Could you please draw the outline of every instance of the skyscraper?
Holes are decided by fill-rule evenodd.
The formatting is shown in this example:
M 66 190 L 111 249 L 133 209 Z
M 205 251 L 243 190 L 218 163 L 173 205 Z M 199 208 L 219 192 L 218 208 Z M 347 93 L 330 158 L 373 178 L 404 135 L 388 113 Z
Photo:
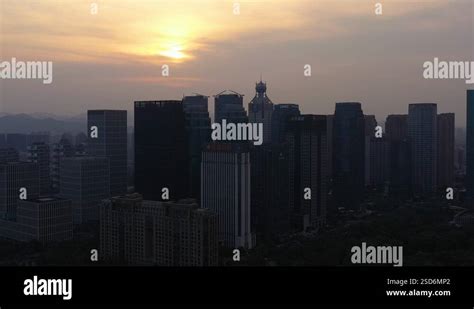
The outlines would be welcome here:
M 289 147 L 289 171 L 288 175 L 289 179 L 289 205 L 291 213 L 291 222 L 294 229 L 302 231 L 311 228 L 317 230 L 324 226 L 326 219 L 326 214 L 328 183 L 327 165 L 328 161 L 327 142 L 326 137 L 327 121 L 326 116 L 320 115 L 302 115 L 291 118 L 288 124 L 287 139 Z
M 203 153 L 202 160 L 201 207 L 209 209 L 217 214 L 218 218 L 218 234 L 219 240 L 226 248 L 239 248 L 241 247 L 249 249 L 255 245 L 251 229 L 250 178 L 250 154 L 247 145 L 242 143 L 214 143 L 209 145 Z
M 365 133 L 365 185 L 367 186 L 371 185 L 371 169 L 374 169 L 371 165 L 371 148 L 374 144 L 373 140 L 375 139 L 375 129 L 377 125 L 376 119 L 374 115 L 364 115 Z M 372 155 L 374 154 L 372 151 Z
M 198 199 L 200 198 L 201 162 L 202 152 L 207 144 L 210 142 L 211 130 L 211 122 L 208 110 L 208 96 L 196 95 L 194 96 L 187 96 L 183 98 L 183 106 L 186 118 L 186 129 L 188 133 L 188 159 L 190 187 L 189 196 Z
M 467 124 L 466 139 L 466 184 L 468 204 L 469 207 L 474 208 L 474 90 L 467 90 L 467 119 L 466 126 Z
M 454 184 L 454 162 L 455 140 L 455 117 L 454 113 L 446 113 L 437 115 L 437 128 L 438 142 L 437 173 L 438 181 L 437 179 L 438 188 L 446 189 L 446 187 L 452 187 Z
M 411 148 L 411 171 L 412 187 L 415 194 L 422 195 L 429 195 L 435 192 L 437 187 L 437 146 L 438 142 L 437 135 L 437 105 L 430 103 L 420 103 L 416 104 L 409 104 L 408 123 L 408 136 L 410 140 Z
M 69 141 L 69 140 L 65 138 L 61 138 L 59 142 L 52 145 L 51 158 L 51 174 L 50 172 L 51 178 L 51 188 L 53 193 L 59 193 L 60 189 L 60 163 L 61 159 L 74 156 L 74 149 L 73 145 Z
M 272 143 L 281 143 L 285 141 L 285 136 L 288 122 L 291 117 L 295 116 L 299 116 L 300 114 L 299 106 L 296 104 L 278 104 L 274 106 L 272 118 Z
M 256 83 L 256 93 L 253 99 L 250 101 L 248 109 L 249 123 L 263 123 L 263 142 L 264 144 L 272 142 L 272 125 L 273 103 L 268 97 L 266 93 L 266 83 L 261 81 L 258 83 Z
M 290 231 L 290 212 L 288 196 L 288 144 L 269 144 L 256 147 L 252 147 L 250 160 L 251 164 L 251 217 L 252 227 L 259 241 L 264 240 L 269 241 L 277 237 Z
M 333 181 L 334 187 L 333 194 L 337 207 L 343 207 L 357 209 L 363 197 L 364 189 L 365 159 L 364 161 L 365 145 L 365 127 L 364 116 L 361 108 L 361 104 L 356 102 L 345 102 L 343 103 L 336 103 L 333 125 Z
M 28 147 L 29 161 L 37 163 L 39 168 L 40 190 L 40 195 L 44 196 L 51 192 L 50 171 L 50 149 L 49 145 L 48 145 L 43 142 L 36 142 L 29 146 Z
M 214 122 L 221 123 L 223 119 L 226 119 L 227 123 L 248 123 L 248 117 L 243 105 L 243 95 L 233 91 L 224 91 L 214 96 L 215 100 L 215 113 Z
M 20 198 L 34 199 L 39 197 L 39 171 L 38 164 L 30 162 L 9 162 L 11 163 L 0 164 L 0 218 L 8 220 L 16 220 L 17 208 Z
M 392 196 L 405 197 L 409 196 L 411 192 L 411 158 L 410 143 L 408 139 L 408 115 L 388 115 L 385 124 L 385 137 L 388 141 L 390 146 L 389 163 L 389 183 Z
M 216 214 L 206 209 L 199 208 L 193 200 L 184 200 L 177 202 L 164 202 L 143 200 L 139 194 L 110 198 L 102 203 L 100 213 L 100 250 L 103 260 L 115 263 L 125 263 L 135 265 L 182 266 L 218 266 L 217 218 Z
M 123 110 L 88 110 L 88 136 L 87 151 L 89 155 L 99 157 L 103 156 L 109 159 L 110 169 L 110 193 L 113 197 L 127 193 L 127 111 Z
M 188 178 L 188 140 L 185 116 L 182 101 L 136 101 L 135 106 L 135 188 L 146 200 L 162 200 L 162 195 L 168 188 L 170 200 L 176 200 L 187 197 L 189 191 Z
M 73 208 L 73 218 L 75 224 L 79 224 L 91 222 L 98 222 L 99 216 L 99 205 L 102 200 L 110 197 L 110 179 L 109 160 L 105 157 L 73 157 L 63 158 L 60 163 L 60 197 L 71 200 Z

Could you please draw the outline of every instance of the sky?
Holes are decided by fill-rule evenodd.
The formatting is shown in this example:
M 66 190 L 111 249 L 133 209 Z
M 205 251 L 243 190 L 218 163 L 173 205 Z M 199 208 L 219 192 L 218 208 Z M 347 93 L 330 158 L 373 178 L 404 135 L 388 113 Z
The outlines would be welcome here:
M 53 61 L 53 83 L 47 86 L 39 80 L 0 80 L 0 113 L 51 113 L 61 115 L 75 115 L 85 113 L 87 109 L 133 109 L 133 101 L 176 99 L 195 93 L 209 95 L 209 108 L 213 111 L 213 95 L 227 89 L 244 94 L 245 108 L 255 93 L 255 83 L 262 77 L 267 84 L 267 94 L 274 103 L 297 103 L 305 114 L 333 114 L 336 101 L 360 101 L 365 114 L 375 114 L 379 122 L 383 122 L 388 114 L 407 114 L 409 103 L 426 102 L 438 103 L 438 112 L 456 112 L 456 126 L 465 126 L 466 90 L 474 88 L 463 80 L 427 80 L 423 78 L 423 63 L 437 58 L 449 61 L 474 61 L 474 1 L 466 0 L 184 0 L 0 0 L 0 61 L 10 61 L 12 57 L 25 61 Z M 375 3 L 382 3 L 382 15 L 375 15 Z M 169 76 L 162 76 L 162 65 L 169 65 Z M 304 76 L 304 67 L 311 64 L 311 76 Z

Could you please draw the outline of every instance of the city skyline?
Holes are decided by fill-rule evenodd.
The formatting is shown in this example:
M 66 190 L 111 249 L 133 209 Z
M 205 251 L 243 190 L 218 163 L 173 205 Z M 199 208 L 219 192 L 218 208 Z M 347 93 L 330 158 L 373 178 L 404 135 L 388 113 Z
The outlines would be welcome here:
M 133 9 L 130 1 L 98 2 L 97 14 L 91 14 L 90 2 L 80 1 L 68 7 L 68 20 L 62 17 L 63 6 L 53 0 L 39 2 L 27 1 L 22 5 L 2 2 L 2 22 L 0 42 L 2 61 L 15 57 L 22 60 L 48 60 L 54 63 L 54 77 L 52 85 L 44 85 L 37 81 L 1 80 L 0 112 L 13 113 L 54 111 L 62 115 L 75 115 L 86 109 L 131 109 L 129 102 L 156 98 L 173 99 L 196 92 L 212 95 L 223 89 L 231 89 L 244 94 L 245 106 L 255 93 L 253 85 L 261 75 L 268 85 L 268 92 L 274 103 L 297 103 L 310 114 L 332 114 L 334 102 L 349 101 L 362 102 L 365 113 L 376 115 L 379 121 L 389 114 L 406 113 L 405 104 L 423 102 L 437 103 L 439 112 L 463 113 L 463 93 L 467 86 L 463 80 L 424 80 L 423 63 L 437 57 L 444 60 L 469 61 L 474 50 L 471 41 L 465 38 L 472 37 L 472 17 L 463 13 L 472 9 L 472 2 L 460 0 L 449 2 L 434 0 L 413 3 L 409 1 L 384 1 L 383 15 L 375 15 L 373 1 L 360 1 L 358 6 L 350 5 L 351 1 L 241 1 L 239 14 L 234 14 L 233 1 L 182 1 L 176 4 L 154 1 Z M 160 76 L 163 63 L 170 66 L 170 76 Z M 311 64 L 312 76 L 303 76 L 305 64 Z M 456 117 L 456 127 L 465 127 L 465 118 Z M 119 28 L 114 17 L 119 15 L 122 20 Z M 58 38 L 68 43 L 56 44 Z M 20 28 L 18 20 L 26 21 Z M 449 38 L 448 44 L 439 37 Z M 357 72 L 356 78 L 347 72 Z

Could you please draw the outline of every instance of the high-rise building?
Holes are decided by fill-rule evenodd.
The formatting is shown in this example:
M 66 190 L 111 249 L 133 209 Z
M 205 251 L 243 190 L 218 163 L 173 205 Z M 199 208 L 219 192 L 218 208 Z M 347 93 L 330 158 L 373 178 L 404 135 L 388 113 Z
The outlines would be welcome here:
M 135 139 L 135 188 L 138 193 L 142 194 L 144 199 L 151 200 L 162 200 L 162 194 L 168 190 L 170 200 L 175 200 L 186 198 L 189 192 L 188 177 L 188 138 L 186 128 L 185 114 L 183 108 L 182 101 L 136 101 L 135 106 Z
M 272 143 L 281 143 L 285 141 L 285 136 L 289 119 L 294 116 L 299 116 L 300 114 L 299 106 L 296 104 L 275 104 L 272 119 Z
M 237 248 L 241 247 L 249 249 L 255 245 L 254 237 L 251 230 L 250 177 L 250 154 L 247 145 L 243 143 L 214 143 L 207 146 L 202 155 L 201 207 L 205 208 L 217 213 L 218 219 L 218 234 L 219 240 L 226 248 Z
M 454 184 L 454 162 L 455 140 L 455 113 L 446 113 L 437 115 L 437 129 L 438 141 L 437 173 L 438 181 L 437 179 L 438 188 L 446 189 L 446 187 L 452 187 Z
M 322 115 L 303 115 L 292 117 L 289 122 L 286 137 L 289 149 L 289 171 L 288 175 L 289 179 L 289 206 L 291 213 L 291 224 L 294 229 L 299 230 L 305 230 L 309 228 L 318 230 L 325 225 L 328 188 L 328 182 L 327 165 L 328 159 L 326 134 L 327 124 L 326 116 Z
M 385 135 L 388 139 L 393 140 L 405 140 L 408 136 L 408 115 L 388 115 L 386 119 L 385 128 Z
M 256 83 L 256 93 L 253 99 L 250 101 L 248 109 L 248 117 L 250 123 L 263 123 L 263 144 L 272 143 L 272 125 L 273 103 L 268 97 L 266 93 L 267 88 L 266 83 L 261 81 L 258 83 Z
M 438 142 L 437 135 L 437 105 L 430 103 L 420 103 L 416 104 L 409 104 L 408 123 L 408 135 L 411 146 L 411 183 L 415 194 L 420 195 L 429 195 L 435 192 L 437 187 L 437 146 Z
M 276 239 L 277 237 L 290 231 L 290 212 L 288 196 L 288 146 L 285 144 L 275 144 L 271 145 L 264 145 L 252 148 L 250 160 L 251 162 L 251 216 L 252 228 L 258 240 L 270 241 Z
M 59 193 L 60 189 L 60 163 L 61 159 L 74 156 L 75 153 L 73 145 L 65 138 L 61 138 L 59 142 L 52 145 L 51 156 L 50 165 L 51 163 L 51 174 L 50 172 L 51 180 L 51 189 L 53 193 Z
M 466 185 L 468 204 L 471 208 L 474 208 L 474 90 L 467 90 L 467 119 L 466 123 L 467 127 L 466 134 Z
M 47 244 L 62 241 L 71 240 L 73 236 L 73 218 L 71 201 L 69 200 L 51 197 L 43 197 L 45 198 L 32 199 L 19 201 L 17 211 L 17 221 L 0 220 L 0 236 L 6 238 L 21 241 L 29 241 L 36 240 L 43 244 Z
M 115 263 L 122 263 L 136 265 L 177 266 L 218 266 L 217 218 L 216 214 L 206 209 L 202 209 L 192 200 L 184 200 L 177 202 L 166 202 L 142 200 L 141 194 L 134 194 L 109 199 L 103 202 L 100 209 L 100 250 L 103 260 Z
M 248 117 L 243 105 L 243 95 L 232 91 L 224 91 L 214 96 L 215 100 L 215 107 L 214 111 L 215 113 L 214 122 L 221 123 L 223 119 L 226 119 L 227 123 L 248 123 Z
M 102 200 L 110 197 L 110 182 L 109 159 L 105 157 L 75 157 L 63 158 L 60 163 L 60 197 L 71 200 L 73 208 L 73 218 L 75 224 L 79 224 L 93 222 L 97 222 L 99 218 L 99 205 Z
M 333 125 L 333 195 L 337 207 L 343 207 L 357 209 L 363 199 L 365 178 L 365 160 L 364 156 L 365 150 L 365 124 L 364 117 L 360 103 L 354 102 L 346 102 L 342 103 L 336 103 Z
M 202 152 L 207 144 L 210 142 L 211 132 L 211 122 L 208 110 L 208 96 L 196 95 L 194 96 L 187 96 L 183 98 L 183 106 L 186 118 L 186 127 L 188 134 L 188 145 L 189 157 L 188 155 L 189 181 L 190 188 L 189 195 L 190 197 L 200 199 L 201 163 Z
M 17 162 L 20 160 L 19 153 L 16 149 L 12 148 L 0 148 L 0 164 L 12 162 Z
M 410 143 L 408 139 L 408 115 L 388 115 L 385 124 L 385 137 L 389 143 L 390 150 L 389 161 L 389 181 L 390 191 L 393 196 L 406 197 L 411 193 L 411 158 Z
M 374 115 L 364 115 L 365 133 L 365 150 L 364 154 L 365 166 L 365 185 L 370 187 L 371 183 L 371 169 L 374 169 L 371 165 L 371 155 L 375 153 L 371 153 L 371 146 L 374 144 L 373 141 L 375 138 L 375 129 L 377 125 L 376 119 Z
M 127 191 L 127 111 L 123 110 L 88 110 L 88 134 L 87 153 L 92 156 L 99 157 L 108 157 L 110 166 L 110 195 L 115 196 L 124 195 Z
M 28 160 L 31 162 L 37 163 L 39 168 L 40 191 L 40 195 L 44 196 L 49 194 L 51 190 L 50 171 L 50 149 L 49 145 L 48 145 L 43 142 L 36 142 L 28 146 Z
M 22 199 L 34 199 L 39 197 L 39 171 L 38 164 L 30 162 L 9 162 L 11 163 L 0 164 L 0 218 L 8 220 L 16 220 L 18 202 Z

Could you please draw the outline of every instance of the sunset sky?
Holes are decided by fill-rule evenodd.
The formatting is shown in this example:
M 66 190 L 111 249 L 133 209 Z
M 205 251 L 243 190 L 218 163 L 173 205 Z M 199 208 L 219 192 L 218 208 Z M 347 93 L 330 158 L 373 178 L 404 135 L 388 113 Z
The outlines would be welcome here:
M 231 89 L 244 94 L 246 106 L 254 94 L 255 83 L 262 75 L 267 84 L 268 94 L 274 103 L 299 103 L 304 113 L 324 114 L 333 113 L 336 101 L 361 101 L 365 114 L 376 114 L 378 121 L 384 121 L 388 113 L 407 113 L 409 102 L 436 102 L 440 112 L 455 112 L 457 125 L 465 125 L 465 90 L 470 87 L 462 80 L 441 81 L 423 79 L 423 63 L 437 57 L 444 60 L 474 61 L 474 0 L 388 0 L 382 1 L 350 0 L 174 0 L 170 1 L 158 0 L 0 0 L 0 60 L 53 61 L 54 69 L 53 84 L 45 85 L 38 80 L 0 80 L 0 112 L 16 113 L 45 112 L 63 115 L 82 114 L 88 109 L 103 108 L 132 110 L 134 100 L 159 99 L 179 99 L 184 95 L 199 93 L 211 96 L 225 89 Z M 170 65 L 170 77 L 160 76 L 163 63 Z M 312 65 L 312 77 L 305 77 L 303 73 L 305 63 Z M 383 16 L 375 15 L 375 2 L 383 3 Z M 92 3 L 97 3 L 98 14 L 91 14 Z M 235 2 L 240 4 L 240 14 L 234 14 Z M 210 97 L 211 112 L 214 103 Z

